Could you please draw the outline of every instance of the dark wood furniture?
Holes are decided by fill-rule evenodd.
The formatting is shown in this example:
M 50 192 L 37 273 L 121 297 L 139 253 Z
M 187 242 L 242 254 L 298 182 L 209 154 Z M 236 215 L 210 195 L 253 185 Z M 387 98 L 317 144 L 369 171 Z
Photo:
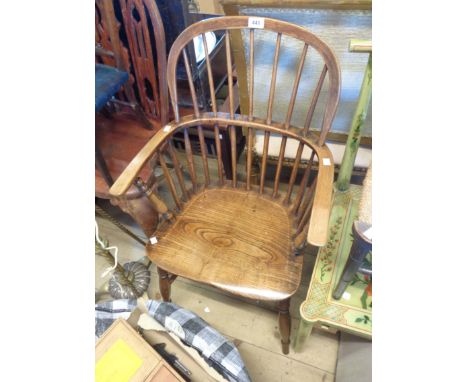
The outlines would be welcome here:
M 111 99 L 127 81 L 129 77 L 128 73 L 106 65 L 96 64 L 95 67 L 95 112 L 99 112 Z M 95 156 L 96 166 L 105 180 L 109 187 L 114 183 L 103 155 L 97 143 L 95 146 Z
M 96 37 L 97 53 L 108 52 L 97 56 L 98 60 L 126 71 L 130 74 L 130 78 L 124 87 L 124 91 L 111 101 L 121 109 L 119 115 L 107 120 L 100 115 L 96 115 L 96 145 L 101 147 L 102 154 L 108 165 L 110 178 L 118 176 L 136 154 L 153 135 L 155 131 L 168 122 L 169 116 L 169 106 L 166 76 L 166 52 L 164 28 L 155 2 L 150 0 L 122 0 L 114 5 L 113 0 L 95 0 L 96 20 Z M 152 212 L 151 207 L 146 197 L 142 197 L 145 191 L 134 186 L 128 193 L 125 202 L 118 203 L 119 207 L 130 215 L 143 229 L 147 236 L 152 233 L 158 221 L 157 214 Z M 95 195 L 100 198 L 109 199 L 109 182 L 104 181 L 100 174 L 96 173 Z M 145 180 L 148 190 L 155 186 L 156 176 L 147 165 L 140 175 Z M 128 108 L 134 109 L 141 118 L 136 122 L 121 117 Z M 149 127 L 151 132 L 142 128 Z
M 115 67 L 124 72 L 129 73 L 129 81 L 122 85 L 124 89 L 107 101 L 113 108 L 122 107 L 130 108 L 136 116 L 142 125 L 149 129 L 153 128 L 136 99 L 134 90 L 132 85 L 134 82 L 134 77 L 131 73 L 131 66 L 129 60 L 128 50 L 122 45 L 119 33 L 120 24 L 116 18 L 112 0 L 96 0 L 95 5 L 95 33 L 96 55 L 96 63 Z M 110 117 L 110 113 L 105 108 L 103 111 Z
M 133 69 L 140 103 L 147 115 L 160 121 L 163 126 L 169 121 L 169 106 L 166 79 L 166 45 L 164 27 L 158 8 L 154 0 L 121 0 L 119 2 Z
M 331 49 L 313 34 L 305 29 L 289 23 L 266 18 L 232 17 L 221 17 L 202 21 L 192 25 L 182 32 L 174 43 L 168 58 L 168 83 L 175 119 L 158 132 L 143 148 L 119 177 L 110 190 L 112 197 L 118 202 L 123 202 L 142 169 L 154 156 L 165 176 L 172 200 L 163 200 L 163 195 L 155 191 L 146 193 L 161 221 L 147 243 L 147 255 L 158 267 L 160 291 L 164 300 L 169 301 L 171 283 L 178 275 L 214 286 L 237 295 L 255 299 L 279 301 L 279 323 L 283 353 L 287 354 L 289 350 L 290 327 L 289 300 L 299 287 L 303 258 L 300 251 L 307 241 L 320 247 L 326 243 L 328 220 L 331 206 L 334 168 L 333 159 L 325 141 L 337 108 L 340 89 L 340 72 L 338 63 Z M 186 46 L 198 35 L 222 29 L 226 34 L 226 56 L 230 103 L 228 113 L 220 112 L 213 101 L 211 111 L 200 112 L 193 82 L 189 82 L 194 107 L 192 115 L 182 117 L 179 112 L 179 96 L 176 78 L 176 67 L 181 54 L 187 71 L 190 75 Z M 252 114 L 253 106 L 250 102 L 248 115 L 235 114 L 233 98 L 233 66 L 230 47 L 231 32 L 246 29 L 250 37 L 250 60 L 249 99 L 253 100 L 253 76 L 255 28 L 261 27 L 277 36 L 267 115 L 267 119 L 254 118 Z M 309 130 L 307 123 L 302 129 L 290 124 L 303 66 L 308 50 L 316 51 L 323 59 L 323 77 L 328 77 L 328 93 L 321 130 L 318 134 Z M 252 167 L 252 139 L 256 129 L 265 132 L 265 150 L 267 150 L 270 133 L 280 134 L 285 144 L 288 139 L 299 141 L 297 156 L 286 192 L 281 192 L 278 185 L 283 163 L 280 159 L 273 190 L 265 186 L 266 159 L 262 164 L 259 187 L 250 182 Z M 285 121 L 273 121 L 272 116 L 279 51 L 283 34 L 303 42 L 303 53 L 299 64 L 289 105 L 289 112 Z M 245 182 L 239 181 L 235 127 L 247 129 L 247 176 Z M 227 180 L 224 173 L 219 132 L 225 130 L 231 136 L 232 180 Z M 214 131 L 217 157 L 216 176 L 209 172 L 204 130 Z M 188 130 L 191 126 L 197 128 L 202 157 L 202 176 L 197 175 Z M 301 154 L 304 147 L 310 147 L 313 153 L 299 186 L 295 186 Z M 186 163 L 181 163 L 176 155 L 172 140 L 176 132 L 184 132 Z M 322 87 L 322 81 L 316 86 L 310 83 L 311 95 L 310 113 L 314 114 L 317 99 Z M 207 66 L 211 100 L 216 99 L 211 64 L 208 57 Z M 319 161 L 318 176 L 310 180 L 312 160 L 315 154 Z M 176 180 L 171 175 L 167 167 L 168 157 L 174 164 Z M 169 202 L 176 207 L 169 210 Z

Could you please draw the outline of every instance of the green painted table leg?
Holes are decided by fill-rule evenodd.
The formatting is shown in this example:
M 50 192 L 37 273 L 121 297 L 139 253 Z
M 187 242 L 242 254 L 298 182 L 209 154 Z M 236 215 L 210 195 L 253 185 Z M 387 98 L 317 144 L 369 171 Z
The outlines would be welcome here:
M 345 191 L 349 188 L 352 172 L 360 142 L 361 136 L 361 130 L 367 115 L 368 108 L 370 103 L 372 88 L 372 55 L 370 55 L 366 68 L 357 106 L 348 135 L 347 141 L 337 181 L 336 183 L 338 190 Z
M 296 352 L 299 352 L 302 348 L 306 340 L 310 335 L 314 324 L 301 318 L 300 321 L 299 327 L 296 334 L 295 339 L 294 348 Z

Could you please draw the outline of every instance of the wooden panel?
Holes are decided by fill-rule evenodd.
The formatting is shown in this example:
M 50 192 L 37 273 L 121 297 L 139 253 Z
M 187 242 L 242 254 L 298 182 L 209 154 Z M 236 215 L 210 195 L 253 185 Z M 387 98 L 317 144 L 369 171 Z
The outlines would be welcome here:
M 219 0 L 220 4 L 222 5 L 226 15 L 234 15 L 239 13 L 235 13 L 236 9 L 233 7 L 244 6 L 267 7 L 278 7 L 280 3 L 282 8 L 306 8 L 329 9 L 357 9 L 368 10 L 372 9 L 372 0 L 283 0 L 280 2 L 277 0 Z
M 235 294 L 262 300 L 282 300 L 293 294 L 298 287 L 300 281 L 303 257 L 291 255 L 292 244 L 290 232 L 291 222 L 286 208 L 275 202 L 265 199 L 253 191 L 219 189 L 221 190 L 206 190 L 192 199 L 182 214 L 178 216 L 175 224 L 169 227 L 167 232 L 157 232 L 158 244 L 147 246 L 147 253 L 151 260 L 167 271 L 194 280 L 210 284 Z
M 131 56 L 136 77 L 136 81 L 141 105 L 148 114 L 159 119 L 164 126 L 169 121 L 169 109 L 168 90 L 166 84 L 166 44 L 163 23 L 155 2 L 150 0 L 120 0 L 120 5 L 127 38 L 131 53 Z M 155 53 L 153 50 L 152 39 L 154 41 Z

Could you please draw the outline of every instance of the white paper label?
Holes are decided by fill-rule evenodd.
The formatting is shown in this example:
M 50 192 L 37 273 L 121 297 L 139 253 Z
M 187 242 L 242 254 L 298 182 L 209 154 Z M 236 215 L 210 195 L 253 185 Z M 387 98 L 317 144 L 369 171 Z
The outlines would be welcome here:
M 251 28 L 256 28 L 263 29 L 264 27 L 264 18 L 260 17 L 249 17 L 248 22 L 248 27 Z
M 152 244 L 156 244 L 158 241 L 156 237 L 151 237 L 150 240 L 151 245 Z
M 343 299 L 345 300 L 349 300 L 351 296 L 350 293 L 346 292 L 344 292 L 342 296 Z
M 170 127 L 169 125 L 166 125 L 163 129 L 164 132 L 169 132 L 171 128 Z
M 322 162 L 324 166 L 330 166 L 331 164 L 330 158 L 323 158 L 323 161 Z
M 222 141 L 223 137 L 222 134 L 219 134 L 219 139 L 221 139 Z
M 363 235 L 369 239 L 370 240 L 372 240 L 372 227 L 368 228 L 365 232 L 364 230 Z

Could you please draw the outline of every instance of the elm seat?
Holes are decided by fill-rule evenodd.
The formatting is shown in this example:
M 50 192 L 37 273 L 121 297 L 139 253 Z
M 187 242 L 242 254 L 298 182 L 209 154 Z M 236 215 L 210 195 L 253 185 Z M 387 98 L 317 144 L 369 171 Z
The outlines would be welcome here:
M 126 72 L 106 65 L 99 64 L 95 64 L 95 112 L 99 111 L 119 90 L 128 79 L 130 75 Z
M 298 288 L 301 276 L 303 256 L 294 256 L 291 237 L 292 221 L 286 207 L 274 202 L 255 192 L 225 189 L 217 190 L 206 190 L 193 198 L 178 217 L 176 223 L 168 227 L 167 231 L 154 233 L 158 240 L 156 244 L 147 246 L 147 254 L 157 266 L 169 272 L 194 280 L 212 285 L 224 290 L 253 299 L 283 300 L 291 296 Z

